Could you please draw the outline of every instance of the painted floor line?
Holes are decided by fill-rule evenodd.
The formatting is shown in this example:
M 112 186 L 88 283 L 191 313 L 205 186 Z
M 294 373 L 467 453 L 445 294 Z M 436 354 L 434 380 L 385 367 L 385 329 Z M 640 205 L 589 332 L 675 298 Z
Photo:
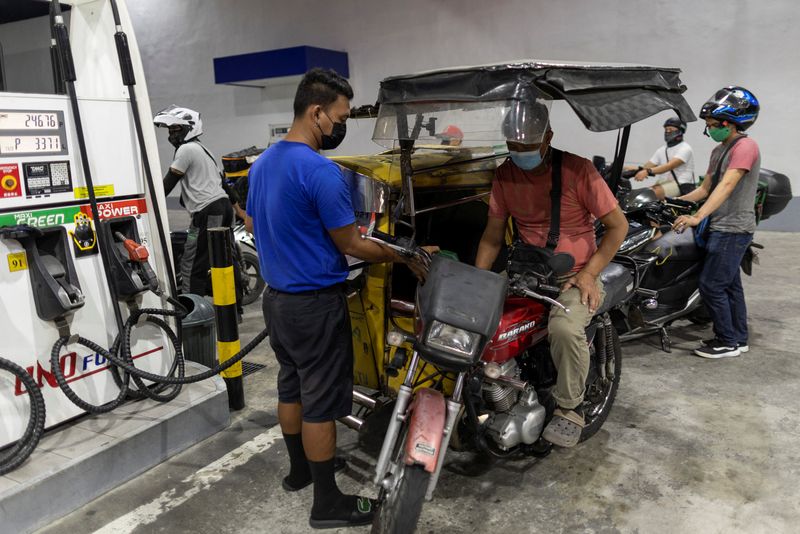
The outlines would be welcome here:
M 161 493 L 158 497 L 147 503 L 118 518 L 97 530 L 93 534 L 128 534 L 132 532 L 138 527 L 153 523 L 163 514 L 181 505 L 199 493 L 208 489 L 237 467 L 244 464 L 254 456 L 268 450 L 282 436 L 280 426 L 276 425 L 260 434 L 184 479 L 178 485 L 182 486 L 188 484 L 189 488 L 172 488 Z

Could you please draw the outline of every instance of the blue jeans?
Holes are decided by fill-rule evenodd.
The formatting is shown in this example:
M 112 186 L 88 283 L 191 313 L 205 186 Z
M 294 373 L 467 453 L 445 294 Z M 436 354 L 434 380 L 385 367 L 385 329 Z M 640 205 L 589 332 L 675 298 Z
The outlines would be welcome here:
M 705 258 L 699 281 L 700 294 L 708 309 L 713 322 L 715 336 L 727 346 L 735 346 L 739 344 L 747 344 L 748 336 L 746 307 L 741 279 L 740 264 L 747 249 L 752 240 L 752 234 L 739 234 L 711 231 L 708 239 Z

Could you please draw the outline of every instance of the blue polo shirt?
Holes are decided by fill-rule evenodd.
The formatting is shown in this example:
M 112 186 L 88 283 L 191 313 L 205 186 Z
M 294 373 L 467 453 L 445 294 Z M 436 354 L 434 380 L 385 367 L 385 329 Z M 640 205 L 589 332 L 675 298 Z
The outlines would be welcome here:
M 293 293 L 325 288 L 345 280 L 348 272 L 346 258 L 336 247 L 327 231 L 355 223 L 349 185 L 345 181 L 338 166 L 303 143 L 281 141 L 262 153 L 249 170 L 249 188 L 246 206 L 247 213 L 253 220 L 255 241 L 257 246 L 262 276 L 269 286 L 281 291 Z

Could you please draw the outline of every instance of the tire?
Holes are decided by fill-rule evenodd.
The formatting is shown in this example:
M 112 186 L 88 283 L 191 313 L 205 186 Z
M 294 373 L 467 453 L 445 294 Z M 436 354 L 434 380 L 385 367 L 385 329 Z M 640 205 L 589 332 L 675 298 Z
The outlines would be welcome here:
M 411 534 L 416 531 L 424 500 L 431 474 L 426 471 L 419 465 L 404 465 L 400 473 L 401 477 L 392 492 L 387 494 L 374 519 L 371 534 Z
M 258 300 L 267 285 L 261 276 L 258 256 L 252 252 L 246 250 L 242 250 L 241 255 L 242 301 L 243 305 L 248 305 Z
M 613 377 L 604 384 L 599 374 L 595 371 L 597 363 L 596 359 L 597 351 L 592 355 L 591 366 L 587 381 L 583 407 L 586 425 L 581 432 L 580 442 L 587 440 L 600 430 L 611 410 L 619 387 L 621 372 L 621 364 L 622 360 L 619 337 L 613 325 L 610 329 L 612 340 L 611 347 L 607 347 L 607 358 L 606 367 L 607 373 L 613 372 Z

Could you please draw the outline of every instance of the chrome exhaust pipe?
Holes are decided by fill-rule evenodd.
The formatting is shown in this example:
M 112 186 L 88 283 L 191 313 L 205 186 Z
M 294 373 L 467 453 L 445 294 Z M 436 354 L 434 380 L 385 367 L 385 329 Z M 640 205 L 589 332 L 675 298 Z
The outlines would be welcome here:
M 358 391 L 353 390 L 353 402 L 370 410 L 374 410 L 378 405 L 378 400 L 373 398 Z
M 337 420 L 340 421 L 339 422 L 348 427 L 359 432 L 362 427 L 365 421 L 353 415 L 348 415 Z

